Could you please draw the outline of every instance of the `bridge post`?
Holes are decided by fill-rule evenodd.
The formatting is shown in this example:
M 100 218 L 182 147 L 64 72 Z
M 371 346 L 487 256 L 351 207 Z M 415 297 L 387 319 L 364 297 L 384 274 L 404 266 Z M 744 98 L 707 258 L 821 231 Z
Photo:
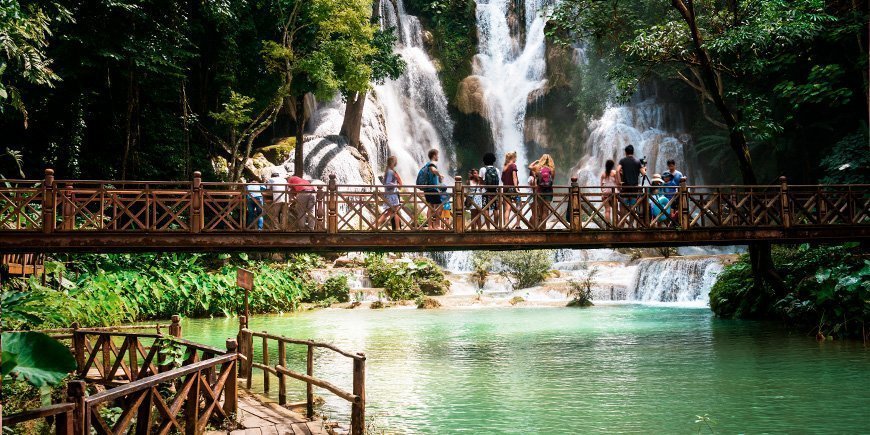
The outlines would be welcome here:
M 196 170 L 193 174 L 193 178 L 191 188 L 191 222 L 190 229 L 192 233 L 200 233 L 203 226 L 203 217 L 202 213 L 203 199 L 201 172 Z
M 327 188 L 327 233 L 332 234 L 336 234 L 338 225 L 337 206 L 337 191 L 336 176 L 330 173 Z
M 570 196 L 569 204 L 571 232 L 579 232 L 582 227 L 582 223 L 580 209 L 580 188 L 578 184 L 578 177 L 571 177 Z
M 236 339 L 228 338 L 226 344 L 227 353 L 233 353 L 237 355 L 237 359 L 227 364 L 231 364 L 229 376 L 225 382 L 224 391 L 224 400 L 223 409 L 226 415 L 236 414 L 238 406 L 238 379 L 240 358 L 238 358 L 238 344 Z
M 454 176 L 454 182 L 455 180 L 453 195 L 453 214 L 454 232 L 459 234 L 464 233 L 465 226 L 464 221 L 464 196 L 462 186 L 462 176 Z
M 788 228 L 791 226 L 791 220 L 789 203 L 788 194 L 788 188 L 787 179 L 784 175 L 779 177 L 780 185 L 780 202 L 782 223 L 783 227 Z
M 690 223 L 689 202 L 689 198 L 686 177 L 681 177 L 679 184 L 679 200 L 678 204 L 679 208 L 679 224 L 682 229 L 688 229 Z
M 61 204 L 61 230 L 73 230 L 75 227 L 75 206 L 73 201 L 74 197 L 73 188 L 72 184 L 66 184 L 62 190 L 62 197 L 64 198 Z
M 55 193 L 54 170 L 49 168 L 50 169 L 45 169 L 44 176 L 42 203 L 42 225 L 43 233 L 47 234 L 52 233 L 55 228 L 56 221 L 55 216 Z

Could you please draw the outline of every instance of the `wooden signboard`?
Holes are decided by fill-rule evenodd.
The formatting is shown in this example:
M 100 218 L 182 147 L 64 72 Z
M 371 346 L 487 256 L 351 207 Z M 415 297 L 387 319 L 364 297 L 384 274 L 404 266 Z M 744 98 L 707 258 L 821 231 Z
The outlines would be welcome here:
M 254 275 L 251 271 L 241 268 L 237 268 L 237 285 L 241 288 L 250 291 L 252 290 L 253 286 Z

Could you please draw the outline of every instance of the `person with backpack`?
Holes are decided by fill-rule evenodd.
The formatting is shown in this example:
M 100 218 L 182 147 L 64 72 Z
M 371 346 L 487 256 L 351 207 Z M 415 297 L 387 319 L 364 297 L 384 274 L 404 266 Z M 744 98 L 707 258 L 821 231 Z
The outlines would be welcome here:
M 429 229 L 441 229 L 441 221 L 440 217 L 442 208 L 442 188 L 440 187 L 442 179 L 437 167 L 437 163 L 439 159 L 439 151 L 436 149 L 431 149 L 428 153 L 429 161 L 419 170 L 416 181 L 417 186 L 427 186 L 422 188 L 423 192 L 425 193 L 424 198 L 427 205 L 427 221 Z
M 553 187 L 555 176 L 555 165 L 552 157 L 548 154 L 543 154 L 539 159 L 529 165 L 529 169 L 535 172 L 536 176 L 536 189 L 537 197 L 535 201 L 536 219 L 535 226 L 539 228 L 542 224 L 545 230 L 549 214 L 545 202 L 550 203 L 553 199 Z
M 483 196 L 483 212 L 485 221 L 489 221 L 496 222 L 496 228 L 501 227 L 498 223 L 500 206 L 498 192 L 500 181 L 500 175 L 499 171 L 494 165 L 496 161 L 496 157 L 493 153 L 489 152 L 483 156 L 484 167 L 480 168 L 479 173 L 483 181 L 485 192 Z

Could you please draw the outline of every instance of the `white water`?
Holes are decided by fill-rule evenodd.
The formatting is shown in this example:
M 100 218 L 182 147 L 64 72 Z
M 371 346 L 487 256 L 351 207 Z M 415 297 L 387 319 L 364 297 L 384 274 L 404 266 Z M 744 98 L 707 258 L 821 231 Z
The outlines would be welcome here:
M 657 96 L 653 95 L 638 103 L 608 107 L 600 119 L 592 121 L 589 126 L 590 133 L 585 146 L 585 154 L 578 163 L 576 173 L 580 185 L 597 185 L 606 160 L 611 159 L 617 162 L 624 156 L 624 148 L 631 143 L 635 149 L 635 155 L 639 158 L 646 156 L 648 160 L 648 175 L 665 171 L 667 159 L 675 159 L 678 169 L 688 176 L 693 184 L 701 184 L 700 173 L 691 165 L 685 142 L 690 139 L 685 133 L 667 131 L 667 121 L 680 124 L 680 113 L 669 113 L 669 107 L 659 102 Z
M 542 10 L 545 5 L 543 0 L 528 0 L 524 3 L 525 13 L 524 31 L 520 32 L 517 26 L 511 26 L 510 6 L 516 0 L 477 0 L 477 23 L 479 42 L 479 51 L 473 63 L 475 74 L 481 77 L 486 105 L 486 116 L 490 122 L 498 160 L 502 161 L 508 151 L 518 151 L 518 168 L 527 165 L 527 154 L 524 141 L 523 128 L 528 97 L 531 92 L 545 85 L 544 75 L 546 71 L 544 29 L 546 22 Z M 519 41 L 521 33 L 525 33 L 525 41 Z
M 397 156 L 399 172 L 405 184 L 414 184 L 417 171 L 428 159 L 427 154 L 430 149 L 439 149 L 441 159 L 439 166 L 443 173 L 449 174 L 453 163 L 452 132 L 454 124 L 447 111 L 447 100 L 438 77 L 436 67 L 423 47 L 423 30 L 417 17 L 406 13 L 402 0 L 395 0 L 395 10 L 391 0 L 380 0 L 381 27 L 394 27 L 399 38 L 395 50 L 404 60 L 407 66 L 405 71 L 397 80 L 388 80 L 382 85 L 376 86 L 374 92 L 383 107 L 390 153 Z
M 692 257 L 653 258 L 643 259 L 639 261 L 637 272 L 630 288 L 634 291 L 629 299 L 645 302 L 674 302 L 709 301 L 709 291 L 723 267 L 719 258 L 712 256 Z

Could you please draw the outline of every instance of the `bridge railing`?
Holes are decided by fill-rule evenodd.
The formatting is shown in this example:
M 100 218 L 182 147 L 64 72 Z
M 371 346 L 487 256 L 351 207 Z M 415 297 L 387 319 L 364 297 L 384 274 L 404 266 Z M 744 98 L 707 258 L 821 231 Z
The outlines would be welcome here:
M 4 180 L 0 187 L 0 232 L 112 232 L 187 233 L 308 232 L 333 233 L 390 231 L 395 232 L 437 231 L 454 233 L 492 231 L 549 231 L 689 229 L 839 225 L 862 225 L 870 223 L 870 185 L 788 185 L 783 177 L 778 185 L 756 186 L 648 186 L 625 188 L 578 185 L 574 178 L 570 185 L 557 185 L 547 190 L 526 186 L 480 186 L 467 184 L 458 176 L 449 185 L 431 186 L 338 185 L 333 175 L 327 184 L 316 184 L 299 191 L 292 185 L 257 183 L 227 183 L 203 182 L 198 172 L 190 182 L 165 182 L 54 180 L 52 170 L 47 170 L 45 180 Z

